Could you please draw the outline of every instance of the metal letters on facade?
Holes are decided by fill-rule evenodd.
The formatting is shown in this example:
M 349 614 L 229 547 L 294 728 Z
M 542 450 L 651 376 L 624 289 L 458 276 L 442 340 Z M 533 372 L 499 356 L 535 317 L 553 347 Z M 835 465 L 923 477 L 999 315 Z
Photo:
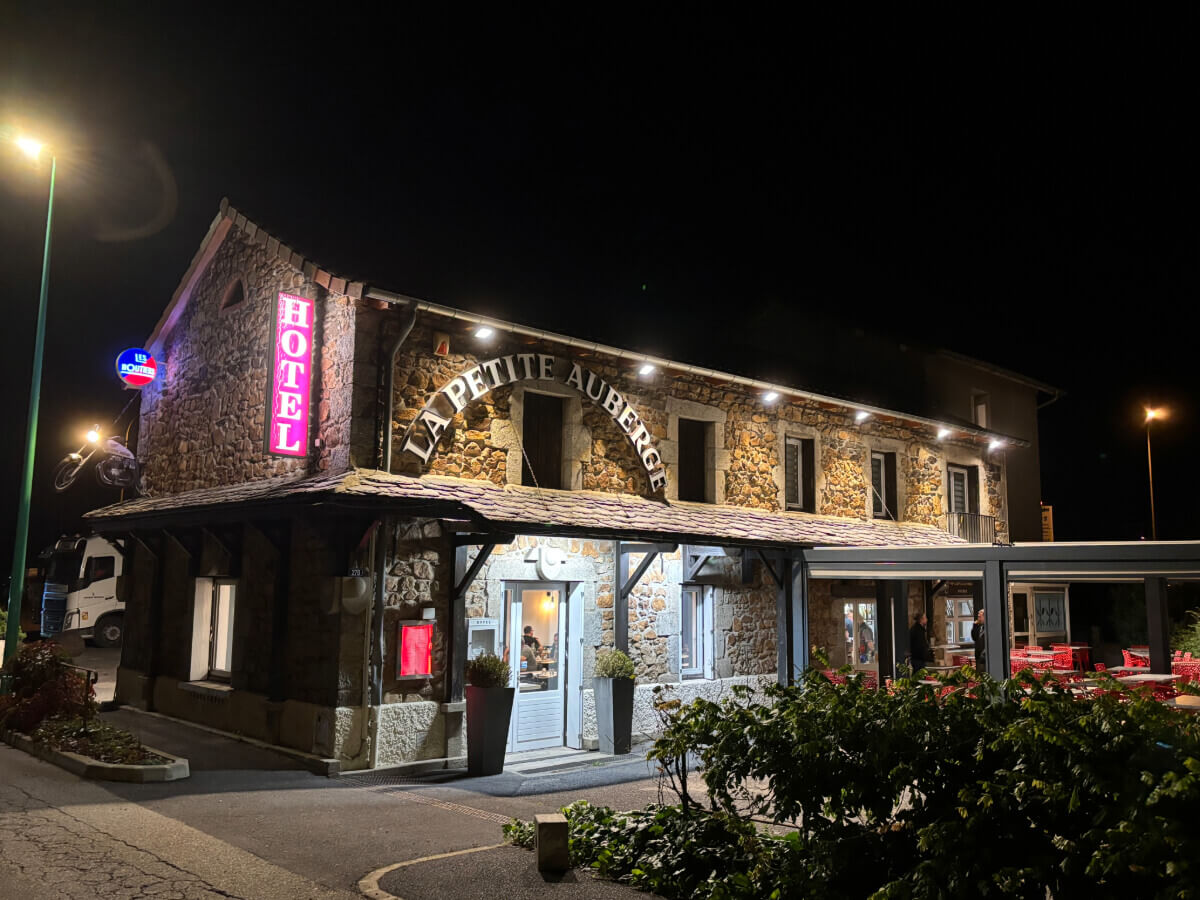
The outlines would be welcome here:
M 267 437 L 267 449 L 270 454 L 293 457 L 305 457 L 308 452 L 308 441 L 314 311 L 314 301 L 280 291 L 278 295 L 274 334 L 273 369 L 270 391 L 271 412 Z
M 486 360 L 454 377 L 431 397 L 405 433 L 403 448 L 426 464 L 455 415 L 462 412 L 468 404 L 481 398 L 494 388 L 530 381 L 558 381 L 576 389 L 608 414 L 633 447 L 648 477 L 651 490 L 657 491 L 666 485 L 665 467 L 648 429 L 635 410 L 618 391 L 593 372 L 576 362 L 569 362 L 565 371 L 557 370 L 555 357 L 547 354 L 522 353 Z

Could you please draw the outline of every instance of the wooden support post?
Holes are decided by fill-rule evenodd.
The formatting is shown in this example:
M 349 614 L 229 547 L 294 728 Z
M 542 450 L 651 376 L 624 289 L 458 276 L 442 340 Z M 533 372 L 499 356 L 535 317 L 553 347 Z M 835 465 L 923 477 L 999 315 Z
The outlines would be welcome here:
M 455 547 L 454 585 L 451 592 L 450 615 L 447 627 L 447 646 L 449 650 L 447 665 L 449 671 L 447 681 L 449 702 L 456 702 L 463 699 L 465 691 L 464 685 L 468 635 L 467 631 L 465 594 L 488 560 L 498 542 L 490 541 L 482 545 L 473 562 L 467 566 L 468 546 L 461 544 Z
M 1009 662 L 1010 648 L 1008 627 L 1006 577 L 999 560 L 989 560 L 984 563 L 983 592 L 983 606 L 985 617 L 986 672 L 997 680 L 1009 677 Z
M 888 678 L 894 678 L 896 673 L 895 643 L 892 610 L 892 592 L 888 581 L 877 578 L 875 582 L 876 592 L 876 624 L 875 643 L 880 685 Z
M 1150 672 L 1160 674 L 1171 674 L 1170 630 L 1170 622 L 1168 606 L 1167 579 L 1160 577 L 1149 577 L 1144 580 L 1150 655 Z
M 911 653 L 910 640 L 910 619 L 908 611 L 908 581 L 891 581 L 889 585 L 890 591 L 890 602 L 888 610 L 892 624 L 892 656 L 894 668 L 898 671 L 900 666 L 906 663 Z
M 807 566 L 803 559 L 779 557 L 773 567 L 764 560 L 773 577 L 778 576 L 777 593 L 777 680 L 780 685 L 794 685 L 809 663 L 808 630 L 808 601 Z

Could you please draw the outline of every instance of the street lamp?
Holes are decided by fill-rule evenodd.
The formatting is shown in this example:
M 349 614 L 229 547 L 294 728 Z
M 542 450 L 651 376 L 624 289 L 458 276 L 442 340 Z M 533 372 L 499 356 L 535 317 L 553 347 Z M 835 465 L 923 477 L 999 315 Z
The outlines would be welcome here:
M 57 157 L 51 152 L 49 192 L 38 314 L 36 328 L 22 484 L 19 498 L 13 554 L 12 577 L 10 582 L 8 616 L 4 657 L 5 663 L 18 649 L 21 633 L 21 603 L 25 581 L 28 528 L 35 454 L 45 330 L 54 192 Z M 40 157 L 45 145 L 29 137 L 18 136 L 13 141 L 27 156 L 36 162 Z
M 1147 455 L 1152 523 L 1152 540 L 1157 540 L 1153 481 L 1150 430 L 1151 421 L 1165 419 L 1166 411 L 1161 408 L 1145 408 L 1146 437 L 1147 445 Z

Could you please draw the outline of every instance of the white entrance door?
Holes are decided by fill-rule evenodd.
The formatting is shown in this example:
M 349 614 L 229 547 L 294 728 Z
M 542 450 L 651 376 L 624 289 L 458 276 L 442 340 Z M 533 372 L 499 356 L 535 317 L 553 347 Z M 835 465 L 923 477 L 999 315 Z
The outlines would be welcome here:
M 508 655 L 513 674 L 513 684 L 517 689 L 510 728 L 509 749 L 515 751 L 564 746 L 567 619 L 567 594 L 563 584 L 516 582 L 505 586 L 508 605 Z

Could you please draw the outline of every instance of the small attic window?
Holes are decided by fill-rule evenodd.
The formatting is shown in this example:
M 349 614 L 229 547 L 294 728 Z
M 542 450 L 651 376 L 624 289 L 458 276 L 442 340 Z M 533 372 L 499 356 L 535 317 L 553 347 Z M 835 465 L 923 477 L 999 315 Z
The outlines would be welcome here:
M 245 301 L 246 297 L 243 280 L 240 276 L 232 280 L 226 288 L 219 311 L 224 312 L 240 305 Z

